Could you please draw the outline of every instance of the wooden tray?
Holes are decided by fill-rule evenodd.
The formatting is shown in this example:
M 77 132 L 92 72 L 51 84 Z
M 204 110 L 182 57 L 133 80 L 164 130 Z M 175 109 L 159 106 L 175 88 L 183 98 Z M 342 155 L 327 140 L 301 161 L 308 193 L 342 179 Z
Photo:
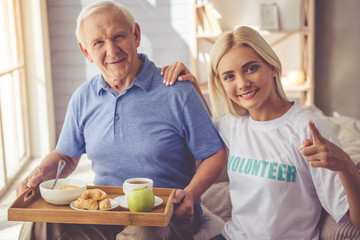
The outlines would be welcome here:
M 173 214 L 173 207 L 172 200 L 176 189 L 166 188 L 154 188 L 153 190 L 154 194 L 162 199 L 163 203 L 157 207 L 154 208 L 152 212 L 138 212 L 132 213 L 127 209 L 120 206 L 110 211 L 102 211 L 98 210 L 94 211 L 84 210 L 81 211 L 72 209 L 70 205 L 62 206 L 53 205 L 48 203 L 42 198 L 38 187 L 28 189 L 17 198 L 8 209 L 8 221 L 15 221 L 43 222 L 60 223 L 91 224 L 124 225 L 158 226 L 167 226 Z M 122 187 L 108 186 L 88 186 L 88 189 L 97 188 L 101 189 L 107 193 L 109 198 L 113 198 L 124 195 Z

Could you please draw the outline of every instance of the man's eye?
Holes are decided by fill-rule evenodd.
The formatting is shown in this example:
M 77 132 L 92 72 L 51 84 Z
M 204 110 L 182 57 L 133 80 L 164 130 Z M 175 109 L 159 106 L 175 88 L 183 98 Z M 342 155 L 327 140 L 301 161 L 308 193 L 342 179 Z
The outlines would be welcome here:
M 103 42 L 101 41 L 96 41 L 93 45 L 94 47 L 99 45 Z
M 116 35 L 114 38 L 115 40 L 124 38 L 126 36 L 124 35 Z

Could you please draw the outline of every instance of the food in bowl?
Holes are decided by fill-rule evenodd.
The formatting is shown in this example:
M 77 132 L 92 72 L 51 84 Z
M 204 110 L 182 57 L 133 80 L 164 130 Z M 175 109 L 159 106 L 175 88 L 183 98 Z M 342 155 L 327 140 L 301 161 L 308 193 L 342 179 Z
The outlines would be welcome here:
M 77 186 L 70 185 L 67 185 L 63 186 L 59 188 L 60 190 L 73 189 L 80 188 Z
M 43 199 L 47 202 L 56 205 L 66 205 L 77 199 L 87 188 L 87 186 L 86 182 L 80 180 L 72 179 L 58 179 L 58 180 L 54 189 L 51 189 L 52 186 L 55 180 L 56 179 L 52 179 L 52 180 L 45 181 L 43 182 L 39 185 L 40 193 Z M 65 187 L 67 186 L 73 186 L 78 188 L 69 188 Z M 68 189 L 59 190 L 64 187 Z

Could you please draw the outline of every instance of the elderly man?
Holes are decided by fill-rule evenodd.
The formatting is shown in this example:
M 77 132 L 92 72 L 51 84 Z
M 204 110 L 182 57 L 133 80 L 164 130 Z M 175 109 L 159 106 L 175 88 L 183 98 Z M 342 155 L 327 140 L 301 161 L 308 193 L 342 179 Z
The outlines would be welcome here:
M 129 11 L 121 5 L 113 2 L 102 2 L 93 4 L 82 10 L 78 18 L 76 33 L 81 51 L 90 62 L 94 62 L 102 72 L 80 86 L 71 98 L 61 134 L 55 150 L 45 157 L 41 163 L 17 188 L 18 195 L 28 187 L 34 187 L 45 180 L 54 178 L 59 160 L 64 159 L 67 163 L 61 177 L 66 177 L 76 168 L 81 155 L 85 153 L 92 162 L 96 185 L 121 185 L 125 179 L 132 177 L 148 177 L 154 179 L 154 187 L 177 188 L 173 203 L 177 205 L 173 217 L 168 227 L 146 227 L 128 226 L 123 231 L 123 226 L 57 224 L 24 224 L 19 238 L 36 238 L 43 239 L 50 236 L 57 236 L 63 239 L 69 236 L 80 239 L 119 239 L 192 239 L 192 235 L 198 230 L 201 223 L 201 210 L 199 200 L 201 195 L 219 175 L 226 161 L 223 144 L 200 98 L 191 83 L 180 82 L 169 88 L 164 86 L 160 71 L 146 55 L 137 53 L 141 37 L 140 28 Z M 197 170 L 195 164 L 196 159 L 203 160 Z

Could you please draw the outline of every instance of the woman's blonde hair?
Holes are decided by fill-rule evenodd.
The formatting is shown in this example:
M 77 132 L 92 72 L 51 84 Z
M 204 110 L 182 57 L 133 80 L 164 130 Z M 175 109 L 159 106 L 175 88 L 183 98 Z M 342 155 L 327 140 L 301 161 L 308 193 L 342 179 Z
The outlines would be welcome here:
M 276 69 L 277 74 L 274 78 L 274 80 L 276 91 L 280 98 L 287 100 L 287 98 L 282 87 L 280 76 L 282 72 L 281 62 L 280 61 L 276 54 L 270 46 L 258 32 L 251 28 L 243 26 L 238 28 L 231 32 L 225 34 L 219 38 L 211 50 L 210 57 L 209 86 L 211 100 L 215 119 L 219 118 L 226 114 L 226 116 L 230 114 L 241 117 L 249 114 L 248 110 L 240 106 L 231 100 L 227 95 L 221 83 L 217 69 L 220 60 L 225 53 L 231 49 L 238 46 L 247 46 L 251 48 L 267 63 Z
M 76 36 L 78 40 L 79 41 L 83 44 L 84 44 L 83 40 L 82 25 L 83 20 L 92 14 L 105 9 L 112 9 L 120 11 L 125 17 L 132 33 L 134 32 L 135 28 L 135 18 L 127 8 L 121 4 L 109 1 L 104 1 L 100 2 L 94 3 L 88 6 L 81 11 L 77 19 Z

